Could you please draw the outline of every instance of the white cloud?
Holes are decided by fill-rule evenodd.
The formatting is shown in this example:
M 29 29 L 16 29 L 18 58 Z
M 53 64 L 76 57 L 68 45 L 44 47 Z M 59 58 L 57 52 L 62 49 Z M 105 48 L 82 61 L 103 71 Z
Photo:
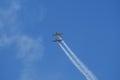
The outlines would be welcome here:
M 18 80 L 40 80 L 40 78 L 37 74 L 36 71 L 31 69 L 25 68 L 21 73 L 20 79 Z
M 15 13 L 21 9 L 21 7 L 18 2 L 14 1 L 13 1 L 9 2 L 8 8 L 7 6 L 6 8 L 2 7 L 0 9 L 0 15 L 3 15 L 3 17 L 7 17 L 13 15 L 11 16 L 16 16 L 13 14 L 17 14 Z
M 43 43 L 41 38 L 37 39 L 32 38 L 24 35 L 24 36 L 19 37 L 17 41 L 17 45 L 18 53 L 17 58 L 18 56 L 19 60 L 20 58 L 23 65 L 23 68 L 21 73 L 20 76 L 20 80 L 38 80 L 39 79 L 35 70 L 35 65 L 33 64 L 37 62 L 42 58 L 43 52 L 43 48 L 44 48 L 42 43 Z
M 20 5 L 15 1 L 11 1 L 9 7 L 5 8 L 4 7 L 0 8 L 0 31 L 3 32 L 3 31 L 7 33 L 7 32 L 12 33 L 10 32 L 15 32 L 15 30 L 17 26 L 17 13 L 20 9 Z
M 17 2 L 15 1 L 17 0 L 11 0 L 11 2 L 9 6 L 9 7 L 1 9 L 0 7 L 0 48 L 1 46 L 5 46 L 7 45 L 11 46 L 12 43 L 16 44 L 15 49 L 17 52 L 16 57 L 17 55 L 17 59 L 19 59 L 21 61 L 22 65 L 22 70 L 20 74 L 20 76 L 18 80 L 39 80 L 39 76 L 38 78 L 37 73 L 35 69 L 33 68 L 35 68 L 34 63 L 38 62 L 41 58 L 42 58 L 44 49 L 43 44 L 42 38 L 33 38 L 28 36 L 24 34 L 23 35 L 19 34 L 19 32 L 22 33 L 22 31 L 20 31 L 18 25 L 19 27 L 18 23 L 19 24 L 17 17 L 18 17 L 18 12 L 21 8 L 21 5 Z M 45 16 L 44 13 L 47 13 L 43 10 L 45 9 L 41 9 L 40 17 L 39 17 L 41 22 L 43 20 Z
M 18 57 L 25 60 L 25 61 L 29 62 L 37 60 L 41 57 L 41 53 L 43 53 L 43 49 L 42 40 L 41 38 L 37 39 L 32 38 L 24 35 L 24 36 L 19 37 L 17 41 L 17 46 L 19 50 L 18 49 L 19 54 L 18 52 Z
M 17 37 L 18 36 L 8 36 L 4 34 L 2 36 L 1 34 L 0 41 L 0 45 L 1 47 L 12 44 L 15 40 Z
M 3 7 L 0 8 L 0 46 L 4 46 L 9 45 L 16 41 L 16 40 L 19 36 L 17 22 L 18 24 L 17 19 L 17 13 L 20 9 L 20 7 L 19 3 L 18 3 L 14 0 L 12 0 L 7 3 L 9 3 L 8 7 L 5 8 Z

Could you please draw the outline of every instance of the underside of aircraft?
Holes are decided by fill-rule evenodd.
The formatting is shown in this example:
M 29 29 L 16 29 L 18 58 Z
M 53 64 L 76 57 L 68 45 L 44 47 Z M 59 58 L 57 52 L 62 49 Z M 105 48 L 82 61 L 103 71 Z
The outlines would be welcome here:
M 55 32 L 57 33 L 53 34 L 53 36 L 60 36 L 64 33 L 59 32 Z

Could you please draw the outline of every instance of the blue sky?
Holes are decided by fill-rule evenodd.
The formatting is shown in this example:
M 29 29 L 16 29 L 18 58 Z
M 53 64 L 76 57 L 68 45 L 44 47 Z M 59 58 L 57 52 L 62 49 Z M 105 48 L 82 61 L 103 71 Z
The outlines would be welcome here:
M 0 3 L 0 80 L 86 80 L 82 73 L 79 72 L 66 56 L 63 51 L 59 48 L 58 44 L 51 42 L 55 38 L 51 35 L 57 31 L 64 33 L 63 38 L 65 41 L 78 57 L 96 76 L 100 80 L 120 80 L 119 73 L 119 66 L 120 68 L 119 59 L 119 42 L 120 18 L 119 3 L 120 1 L 116 0 L 102 0 L 98 1 L 94 0 L 88 1 L 90 0 L 81 1 L 83 0 L 1 0 Z

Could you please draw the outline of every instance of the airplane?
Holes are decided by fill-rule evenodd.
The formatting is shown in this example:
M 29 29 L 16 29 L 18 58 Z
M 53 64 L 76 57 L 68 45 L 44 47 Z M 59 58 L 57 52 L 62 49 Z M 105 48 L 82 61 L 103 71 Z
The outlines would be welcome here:
M 52 35 L 54 36 L 60 36 L 64 33 L 56 32 L 56 33 Z
M 55 39 L 55 40 L 52 41 L 54 42 L 59 42 L 63 41 L 59 39 Z

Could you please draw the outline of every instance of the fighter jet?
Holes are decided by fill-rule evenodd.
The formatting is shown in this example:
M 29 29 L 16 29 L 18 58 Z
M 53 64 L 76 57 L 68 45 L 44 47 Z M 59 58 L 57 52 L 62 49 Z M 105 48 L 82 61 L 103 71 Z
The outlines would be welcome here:
M 60 36 L 64 33 L 59 32 L 55 32 L 57 33 L 53 34 L 53 36 Z
M 63 41 L 59 39 L 55 39 L 55 40 L 52 41 L 54 42 L 59 42 Z

